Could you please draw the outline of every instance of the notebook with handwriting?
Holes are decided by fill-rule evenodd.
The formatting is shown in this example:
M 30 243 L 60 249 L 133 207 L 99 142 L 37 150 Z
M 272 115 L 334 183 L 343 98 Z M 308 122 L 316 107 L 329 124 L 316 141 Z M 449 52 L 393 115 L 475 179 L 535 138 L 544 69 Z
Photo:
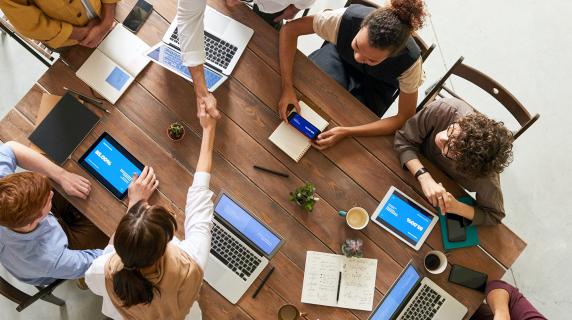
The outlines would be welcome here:
M 342 255 L 310 251 L 308 251 L 306 258 L 301 302 L 305 303 L 361 310 L 372 311 L 373 305 L 377 265 L 377 259 L 357 258 L 348 258 Z
M 298 162 L 311 146 L 311 143 L 309 139 L 288 123 L 281 122 L 277 129 L 273 132 L 269 138 L 274 144 L 294 160 Z M 321 131 L 323 131 L 328 126 L 328 122 L 306 104 L 301 101 L 299 102 L 301 109 L 300 115 Z

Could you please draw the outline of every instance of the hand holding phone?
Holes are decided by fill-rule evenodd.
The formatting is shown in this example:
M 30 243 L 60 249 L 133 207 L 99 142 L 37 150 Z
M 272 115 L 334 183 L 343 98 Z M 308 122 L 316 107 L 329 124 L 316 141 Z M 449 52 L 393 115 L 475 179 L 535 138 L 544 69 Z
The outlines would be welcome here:
M 487 274 L 480 272 L 458 265 L 453 265 L 449 277 L 449 281 L 456 284 L 472 289 L 483 292 L 485 292 L 485 290 L 488 278 Z
M 314 141 L 321 132 L 318 128 L 317 128 L 295 111 L 292 111 L 288 116 L 288 122 L 295 128 L 300 132 L 310 139 Z

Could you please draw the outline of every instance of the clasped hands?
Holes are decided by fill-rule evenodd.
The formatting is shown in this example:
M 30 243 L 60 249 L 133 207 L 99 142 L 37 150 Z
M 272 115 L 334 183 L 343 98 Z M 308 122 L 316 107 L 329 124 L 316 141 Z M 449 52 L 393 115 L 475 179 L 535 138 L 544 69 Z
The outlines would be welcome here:
M 97 18 L 89 21 L 88 25 L 81 27 L 74 27 L 71 36 L 70 34 L 70 39 L 77 40 L 79 44 L 86 47 L 93 48 L 97 46 L 101 42 L 113 25 L 113 21 L 110 22 Z
M 440 208 L 442 214 L 448 213 L 458 213 L 461 211 L 461 207 L 462 203 L 456 199 L 453 195 L 446 190 L 441 183 L 437 183 L 429 174 L 423 174 L 419 176 L 419 180 L 424 194 L 432 205 Z

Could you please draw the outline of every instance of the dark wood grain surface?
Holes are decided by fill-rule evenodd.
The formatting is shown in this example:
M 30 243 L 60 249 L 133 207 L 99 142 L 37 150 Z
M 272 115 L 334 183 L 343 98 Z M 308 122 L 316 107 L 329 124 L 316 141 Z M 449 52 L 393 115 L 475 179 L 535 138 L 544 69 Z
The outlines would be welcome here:
M 431 250 L 443 250 L 439 227 L 435 228 L 420 251 L 415 251 L 373 224 L 360 231 L 349 230 L 336 211 L 358 205 L 372 213 L 391 185 L 396 186 L 425 206 L 432 208 L 424 198 L 417 181 L 401 168 L 393 149 L 393 137 L 347 139 L 325 152 L 312 149 L 296 164 L 267 139 L 280 122 L 277 113 L 277 103 L 280 93 L 280 79 L 278 63 L 278 33 L 248 9 L 241 7 L 229 9 L 220 1 L 211 1 L 209 5 L 253 28 L 255 33 L 233 74 L 215 93 L 223 117 L 218 123 L 211 188 L 215 192 L 226 191 L 279 233 L 287 241 L 270 263 L 277 268 L 256 299 L 250 297 L 260 280 L 256 281 L 237 305 L 232 305 L 205 283 L 200 300 L 205 319 L 275 319 L 278 308 L 285 303 L 295 304 L 311 319 L 366 319 L 369 313 L 358 311 L 304 304 L 300 302 L 306 250 L 339 253 L 341 243 L 347 238 L 363 238 L 366 257 L 378 259 L 374 305 L 380 301 L 404 266 L 411 260 L 422 269 L 423 255 Z M 192 182 L 200 144 L 201 128 L 197 118 L 194 91 L 190 83 L 158 65 L 150 64 L 114 106 L 106 103 L 107 108 L 113 111 L 109 115 L 90 107 L 103 118 L 65 164 L 64 168 L 89 178 L 93 186 L 89 201 L 69 198 L 73 204 L 107 234 L 111 235 L 126 209 L 126 203 L 118 201 L 77 164 L 79 158 L 102 132 L 108 132 L 142 162 L 154 167 L 162 185 L 150 201 L 168 206 L 175 212 L 182 228 L 187 188 Z M 28 136 L 37 124 L 35 119 L 42 93 L 63 94 L 63 85 L 89 94 L 89 87 L 74 76 L 75 72 L 92 52 L 88 49 L 78 47 L 67 50 L 62 56 L 67 65 L 59 61 L 51 67 L 21 101 L 0 121 L 0 141 L 14 140 L 28 144 Z M 295 66 L 295 86 L 301 96 L 329 120 L 332 126 L 360 124 L 376 120 L 374 115 L 323 73 L 298 51 Z M 459 264 L 488 273 L 490 279 L 499 279 L 527 245 L 504 225 L 479 228 L 481 246 L 453 251 L 448 257 L 450 264 Z M 159 42 L 176 12 L 176 0 L 160 1 L 150 1 L 156 8 L 137 35 L 150 45 Z M 483 294 L 447 282 L 449 266 L 444 274 L 429 277 L 467 306 L 471 315 L 483 299 Z M 288 193 L 306 181 L 314 182 L 320 199 L 313 213 L 308 214 L 288 201 Z M 180 121 L 186 126 L 187 134 L 182 141 L 172 142 L 164 131 L 173 121 Z M 463 190 L 436 168 L 432 168 L 439 180 L 457 195 L 463 195 Z M 122 21 L 134 4 L 135 0 L 125 0 L 118 3 L 117 20 Z M 288 179 L 253 170 L 254 164 L 289 173 Z

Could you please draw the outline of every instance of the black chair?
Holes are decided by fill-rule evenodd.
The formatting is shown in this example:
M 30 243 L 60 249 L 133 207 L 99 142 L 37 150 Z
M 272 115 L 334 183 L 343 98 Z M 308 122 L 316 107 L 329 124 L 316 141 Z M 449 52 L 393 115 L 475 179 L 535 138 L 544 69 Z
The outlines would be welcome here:
M 521 126 L 514 134 L 515 140 L 531 126 L 539 118 L 539 114 L 531 115 L 525 107 L 506 89 L 496 81 L 483 73 L 463 63 L 464 57 L 460 57 L 454 65 L 446 72 L 444 76 L 425 92 L 426 96 L 418 106 L 417 112 L 438 97 L 444 97 L 443 91 L 453 97 L 463 100 L 457 93 L 445 86 L 445 82 L 453 75 L 461 78 L 471 83 L 485 91 L 494 98 L 508 110 Z
M 59 298 L 55 297 L 52 293 L 56 288 L 66 280 L 60 279 L 56 280 L 50 284 L 44 287 L 36 287 L 39 291 L 33 295 L 28 295 L 27 293 L 23 292 L 7 282 L 4 278 L 0 277 L 0 294 L 19 305 L 15 308 L 19 313 L 38 300 L 43 300 L 61 307 L 65 305 L 65 301 Z

